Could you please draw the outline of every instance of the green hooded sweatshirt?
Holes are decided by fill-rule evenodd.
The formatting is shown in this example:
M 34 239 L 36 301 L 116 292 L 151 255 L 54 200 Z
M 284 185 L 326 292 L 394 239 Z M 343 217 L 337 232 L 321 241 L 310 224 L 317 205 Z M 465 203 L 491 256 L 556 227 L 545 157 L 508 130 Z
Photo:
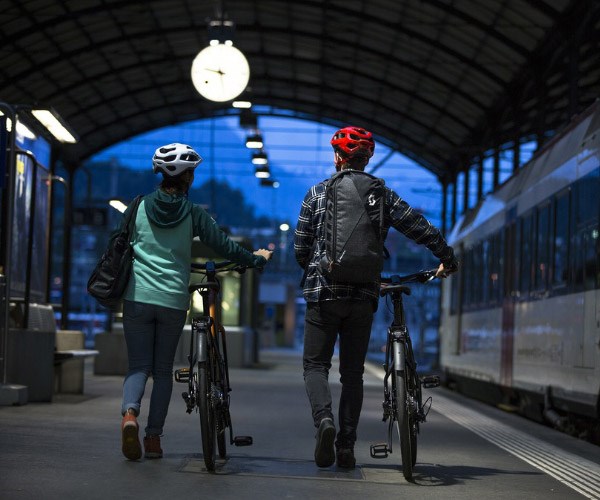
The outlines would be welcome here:
M 187 311 L 190 302 L 188 288 L 190 277 L 190 270 L 192 239 L 197 236 L 204 243 L 225 259 L 246 265 L 262 268 L 267 261 L 263 257 L 254 255 L 227 237 L 208 213 L 198 205 L 194 204 L 181 194 L 171 195 L 159 189 L 143 197 L 138 209 L 131 243 L 134 250 L 134 259 L 132 273 L 124 296 L 126 300 L 158 305 Z

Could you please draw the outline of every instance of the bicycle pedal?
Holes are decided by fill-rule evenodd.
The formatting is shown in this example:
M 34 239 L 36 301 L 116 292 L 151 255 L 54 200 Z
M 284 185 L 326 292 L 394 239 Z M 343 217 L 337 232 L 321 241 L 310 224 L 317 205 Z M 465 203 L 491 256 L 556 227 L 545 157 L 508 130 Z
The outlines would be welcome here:
M 421 382 L 423 387 L 427 389 L 432 388 L 438 387 L 441 384 L 440 377 L 436 375 L 428 375 L 430 376 L 425 376 L 421 378 Z
M 184 392 L 181 394 L 186 404 L 186 411 L 187 413 L 191 413 L 193 409 L 194 405 L 194 402 L 187 392 Z
M 236 446 L 249 446 L 253 444 L 253 438 L 250 436 L 237 436 L 233 438 L 233 444 Z
M 175 381 L 181 383 L 185 383 L 189 382 L 189 378 L 190 374 L 189 368 L 181 368 L 183 369 L 179 369 L 175 370 L 174 375 Z
M 381 443 L 379 444 L 371 445 L 370 448 L 370 454 L 372 458 L 378 458 L 376 459 L 387 458 L 388 456 L 388 447 L 386 443 Z

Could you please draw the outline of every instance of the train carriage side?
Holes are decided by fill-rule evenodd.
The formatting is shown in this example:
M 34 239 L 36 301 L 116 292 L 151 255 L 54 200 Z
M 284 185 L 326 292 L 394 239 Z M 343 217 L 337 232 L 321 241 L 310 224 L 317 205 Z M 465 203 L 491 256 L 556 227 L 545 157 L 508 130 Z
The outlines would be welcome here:
M 462 391 L 496 404 L 511 404 L 527 416 L 541 420 L 544 411 L 557 410 L 594 418 L 599 417 L 600 373 L 600 246 L 599 231 L 600 203 L 600 105 L 596 103 L 545 146 L 520 172 L 484 199 L 455 225 L 449 240 L 455 247 L 462 261 L 462 271 L 444 282 L 440 336 L 440 361 L 449 382 Z

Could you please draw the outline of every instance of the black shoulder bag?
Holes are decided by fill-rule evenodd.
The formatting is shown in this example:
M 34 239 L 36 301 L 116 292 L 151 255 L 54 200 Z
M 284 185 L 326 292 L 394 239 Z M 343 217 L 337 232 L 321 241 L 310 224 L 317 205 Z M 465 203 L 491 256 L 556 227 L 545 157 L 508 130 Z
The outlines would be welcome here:
M 106 250 L 100 259 L 89 279 L 87 285 L 88 292 L 103 306 L 109 308 L 115 307 L 121 299 L 127 286 L 131 272 L 133 259 L 133 249 L 130 243 L 130 238 L 135 222 L 137 212 L 142 196 L 140 195 L 135 198 L 127 217 L 123 222 L 121 229 L 109 242 Z

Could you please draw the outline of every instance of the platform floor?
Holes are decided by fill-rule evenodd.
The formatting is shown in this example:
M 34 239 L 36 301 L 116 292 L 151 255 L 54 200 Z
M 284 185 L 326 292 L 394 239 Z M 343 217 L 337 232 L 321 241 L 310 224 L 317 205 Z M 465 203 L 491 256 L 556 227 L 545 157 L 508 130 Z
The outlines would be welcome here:
M 234 499 L 384 499 L 416 497 L 427 499 L 557 499 L 600 498 L 600 448 L 439 388 L 428 392 L 433 396 L 433 406 L 419 439 L 419 454 L 413 484 L 405 481 L 399 468 L 401 460 L 398 447 L 387 459 L 372 459 L 369 454 L 369 445 L 386 439 L 386 425 L 381 420 L 382 385 L 379 367 L 370 364 L 365 375 L 365 397 L 356 451 L 358 467 L 352 471 L 316 468 L 313 459 L 315 436 L 303 383 L 300 352 L 283 350 L 261 351 L 259 364 L 252 368 L 232 370 L 232 416 L 235 433 L 254 436 L 254 446 L 240 448 L 230 447 L 230 458 L 220 463 L 216 474 L 206 472 L 202 458 L 198 414 L 187 415 L 180 394 L 186 387 L 176 383 L 162 443 L 165 456 L 160 460 L 127 461 L 121 454 L 119 429 L 122 376 L 93 376 L 92 360 L 86 361 L 85 390 L 83 395 L 57 395 L 52 403 L 31 403 L 18 407 L 0 407 L 0 499 L 177 499 L 195 498 Z M 335 401 L 339 396 L 337 368 L 334 364 L 331 378 Z M 148 386 L 140 422 L 144 424 L 150 386 Z

